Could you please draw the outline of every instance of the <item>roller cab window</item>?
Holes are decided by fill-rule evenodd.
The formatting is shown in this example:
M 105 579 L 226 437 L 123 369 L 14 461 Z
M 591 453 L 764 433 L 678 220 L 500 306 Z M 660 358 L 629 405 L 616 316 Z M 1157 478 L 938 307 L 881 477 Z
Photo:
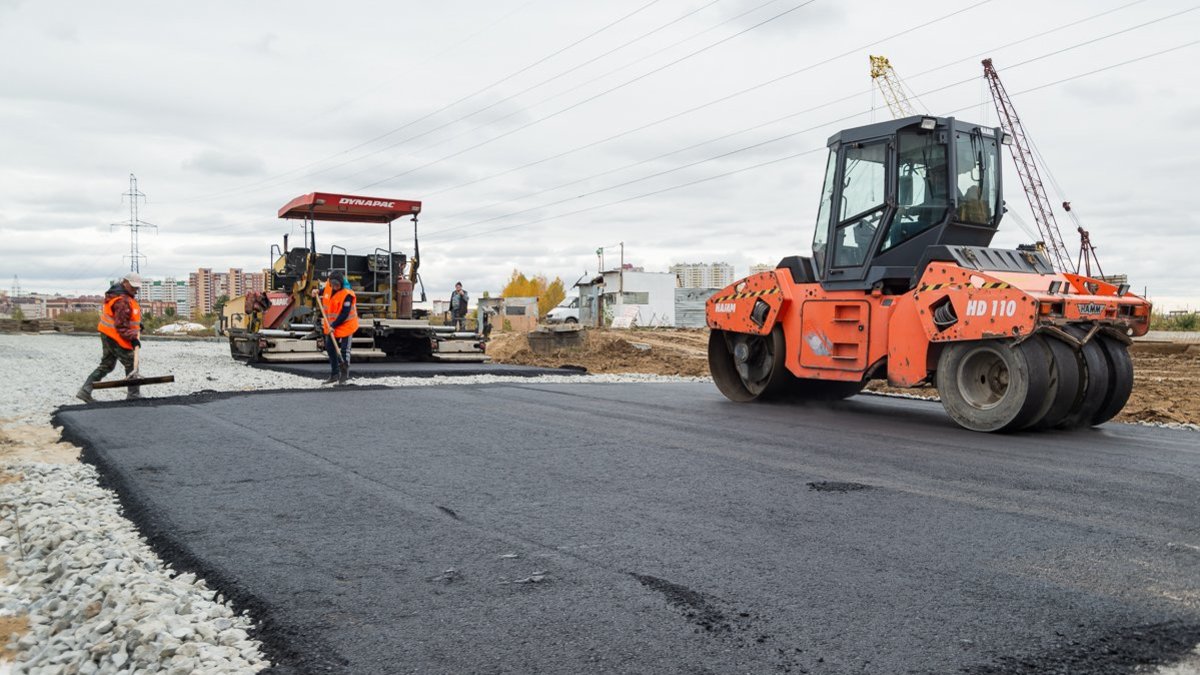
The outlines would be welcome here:
M 897 147 L 897 209 L 883 242 L 883 250 L 887 250 L 944 221 L 950 205 L 949 194 L 949 171 L 946 144 L 938 141 L 936 135 L 925 131 L 912 130 L 899 132 Z
M 834 191 L 836 186 L 837 150 L 829 152 L 823 186 L 823 190 L 812 245 L 812 257 L 819 274 L 824 268 Z
M 958 195 L 956 218 L 959 222 L 977 225 L 995 225 L 999 195 L 997 181 L 997 170 L 998 156 L 996 140 L 990 128 L 984 135 L 983 130 L 977 129 L 971 133 L 959 131 L 955 133 L 955 146 L 957 173 L 955 184 Z
M 851 267 L 860 266 L 870 258 L 870 248 L 883 217 L 886 203 L 888 142 L 884 141 L 852 145 L 844 150 L 844 168 L 837 214 L 837 227 L 833 234 L 833 267 Z

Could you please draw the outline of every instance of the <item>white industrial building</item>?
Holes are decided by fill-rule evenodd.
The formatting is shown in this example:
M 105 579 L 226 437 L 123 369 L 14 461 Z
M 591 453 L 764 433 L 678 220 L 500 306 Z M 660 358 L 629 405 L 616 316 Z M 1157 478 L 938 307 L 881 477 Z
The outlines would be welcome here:
M 716 262 L 712 263 L 678 263 L 670 267 L 670 273 L 678 279 L 678 286 L 682 288 L 720 288 L 731 284 L 735 279 L 733 266 L 723 262 Z
M 598 324 L 598 315 L 603 317 L 603 325 L 620 325 L 628 322 L 640 327 L 670 327 L 675 325 L 675 292 L 677 277 L 672 273 L 657 273 L 627 270 L 609 270 L 587 281 L 578 282 L 580 301 L 580 324 L 584 326 L 594 326 Z

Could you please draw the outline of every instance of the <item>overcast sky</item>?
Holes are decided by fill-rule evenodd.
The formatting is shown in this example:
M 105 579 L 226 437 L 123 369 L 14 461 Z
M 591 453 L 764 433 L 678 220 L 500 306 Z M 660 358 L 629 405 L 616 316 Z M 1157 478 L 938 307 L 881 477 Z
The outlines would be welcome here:
M 562 277 L 567 284 L 596 269 L 598 246 L 612 264 L 623 241 L 626 261 L 659 272 L 676 262 L 727 261 L 743 276 L 751 264 L 809 252 L 828 137 L 839 129 L 890 117 L 868 76 L 868 54 L 886 54 L 927 111 L 996 125 L 978 61 L 991 55 L 1045 161 L 1091 234 L 1106 273 L 1124 272 L 1164 308 L 1200 308 L 1200 218 L 1192 200 L 1200 186 L 1200 92 L 1193 83 L 1200 19 L 1196 4 L 1166 0 L 881 2 L 834 0 L 511 0 L 419 2 L 87 2 L 0 0 L 0 286 L 18 276 L 25 292 L 97 293 L 129 267 L 129 232 L 109 226 L 128 219 L 127 180 L 132 171 L 147 197 L 139 216 L 159 228 L 142 232 L 143 276 L 184 276 L 196 267 L 262 269 L 271 249 L 294 225 L 274 217 L 281 204 L 314 190 L 421 200 L 422 274 L 430 297 L 446 296 L 457 279 L 473 292 L 497 291 L 513 269 Z M 387 244 L 383 225 L 319 223 L 318 249 L 336 244 L 361 254 Z M 1007 203 L 1030 228 L 1034 222 L 1008 160 Z M 993 245 L 1010 246 L 1035 238 L 1008 217 Z M 411 224 L 396 222 L 397 248 L 411 249 Z M 1073 222 L 1058 215 L 1069 250 L 1078 248 Z

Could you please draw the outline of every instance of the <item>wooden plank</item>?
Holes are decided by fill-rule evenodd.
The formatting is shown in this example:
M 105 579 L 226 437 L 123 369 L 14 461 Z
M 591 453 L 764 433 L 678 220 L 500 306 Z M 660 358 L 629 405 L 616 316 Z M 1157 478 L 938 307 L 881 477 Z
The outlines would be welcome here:
M 172 374 L 167 376 L 147 377 L 97 382 L 93 384 L 93 389 L 107 389 L 112 388 L 125 387 L 174 382 L 175 378 Z

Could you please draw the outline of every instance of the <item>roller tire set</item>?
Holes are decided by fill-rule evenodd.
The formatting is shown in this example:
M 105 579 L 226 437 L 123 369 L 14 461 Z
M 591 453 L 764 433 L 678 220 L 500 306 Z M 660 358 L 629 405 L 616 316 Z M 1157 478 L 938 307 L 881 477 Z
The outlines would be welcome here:
M 946 411 L 955 422 L 966 429 L 983 432 L 1066 429 L 1100 425 L 1116 416 L 1128 401 L 1133 385 L 1133 367 L 1126 343 L 1104 333 L 1091 334 L 1079 327 L 1070 325 L 1064 331 L 1081 345 L 1075 346 L 1050 334 L 1037 333 L 1022 340 L 995 339 L 950 343 L 941 351 L 934 379 Z M 795 377 L 785 366 L 786 347 L 783 332 L 778 327 L 766 336 L 712 330 L 707 351 L 711 373 L 720 392 L 732 401 L 743 402 L 773 400 L 839 400 L 858 394 L 866 382 L 818 380 Z

